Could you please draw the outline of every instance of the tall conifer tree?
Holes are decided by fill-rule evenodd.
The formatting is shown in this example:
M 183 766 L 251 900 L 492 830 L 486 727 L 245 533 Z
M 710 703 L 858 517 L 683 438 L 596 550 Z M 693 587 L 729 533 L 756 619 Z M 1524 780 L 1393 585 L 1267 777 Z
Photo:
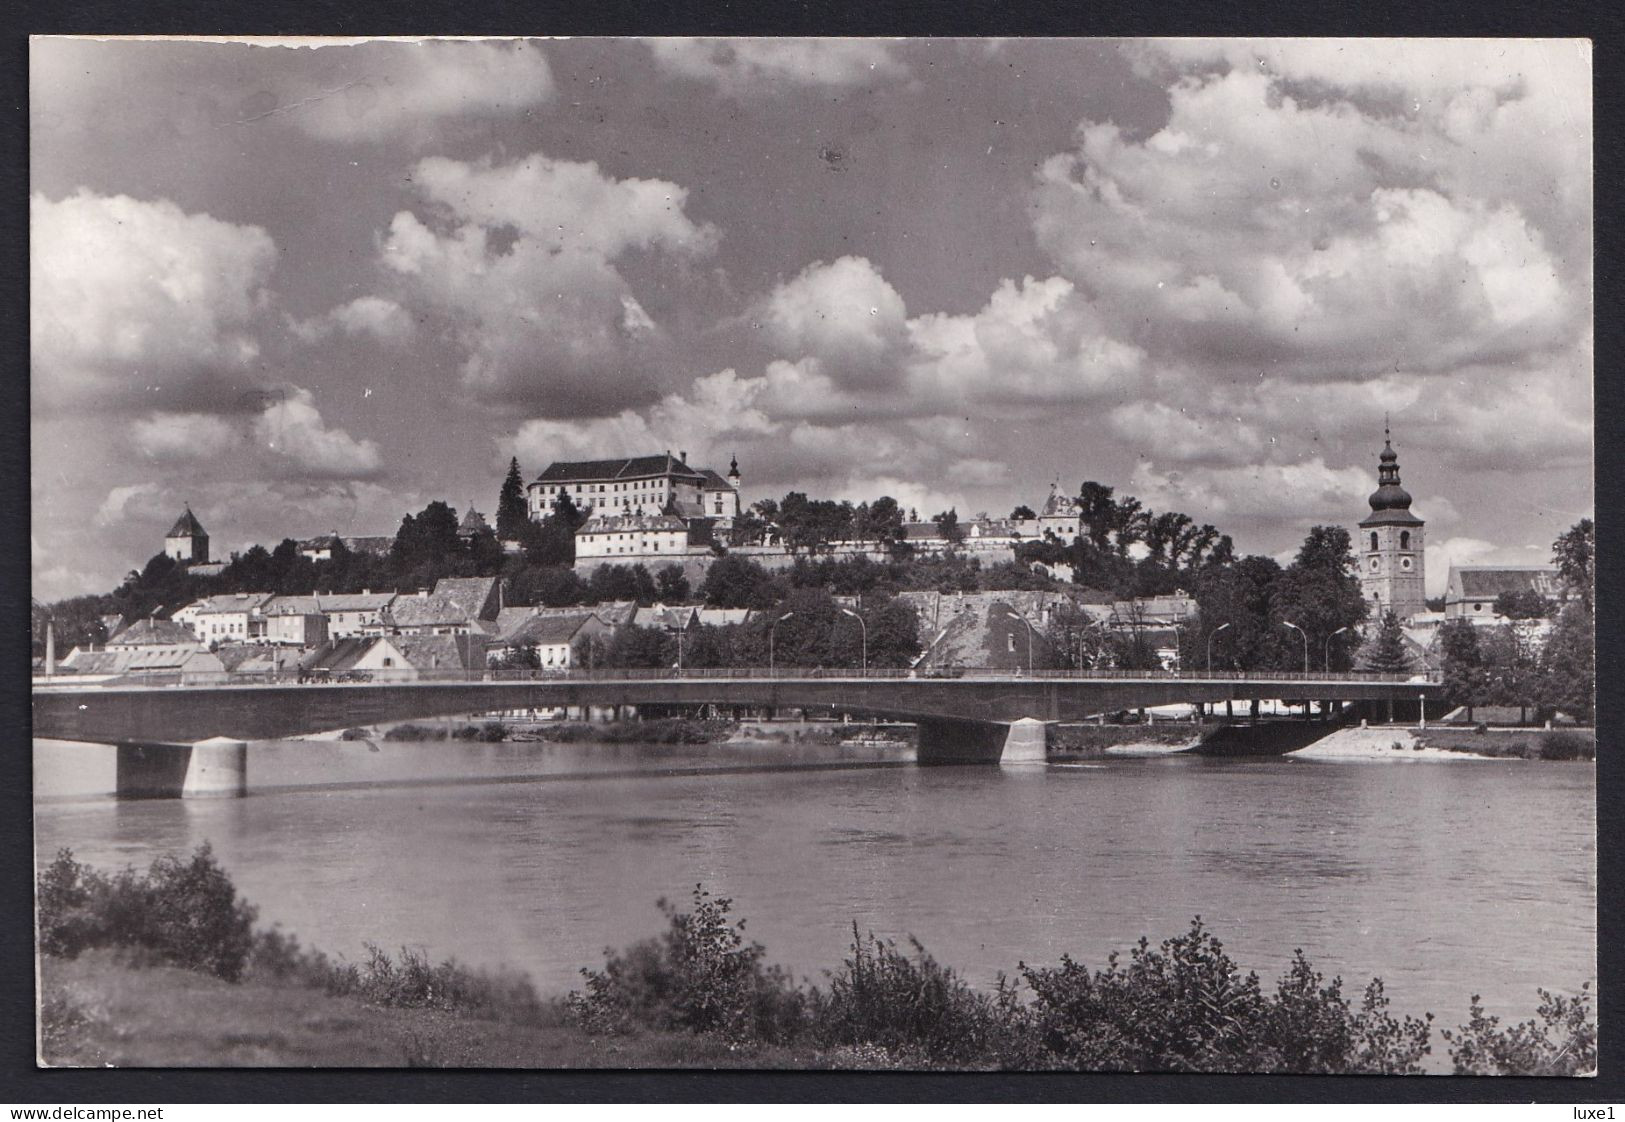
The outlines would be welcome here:
M 513 457 L 501 489 L 497 506 L 496 531 L 499 539 L 507 541 L 520 540 L 528 520 L 522 477 L 516 457 Z

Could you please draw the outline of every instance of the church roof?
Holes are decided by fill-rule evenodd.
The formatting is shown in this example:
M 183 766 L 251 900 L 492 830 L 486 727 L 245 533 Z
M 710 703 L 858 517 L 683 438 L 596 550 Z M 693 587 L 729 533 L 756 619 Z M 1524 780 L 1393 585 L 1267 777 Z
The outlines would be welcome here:
M 726 492 L 731 492 L 735 490 L 734 485 L 711 469 L 702 469 L 701 474 L 704 479 L 702 490 L 709 492 L 717 491 Z
M 481 530 L 489 530 L 489 525 L 484 515 L 471 507 L 463 517 L 457 530 L 458 536 L 472 536 L 478 534 Z
M 167 534 L 165 538 L 208 536 L 188 506 Z
M 1450 593 L 1460 589 L 1459 599 L 1493 599 L 1504 593 L 1533 592 L 1548 599 L 1557 598 L 1562 592 L 1555 566 L 1453 566 Z

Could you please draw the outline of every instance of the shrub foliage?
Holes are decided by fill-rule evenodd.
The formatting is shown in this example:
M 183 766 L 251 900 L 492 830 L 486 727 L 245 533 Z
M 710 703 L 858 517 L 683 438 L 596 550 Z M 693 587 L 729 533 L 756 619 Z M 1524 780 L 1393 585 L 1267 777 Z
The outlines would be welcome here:
M 76 862 L 65 847 L 39 876 L 37 894 L 39 942 L 42 953 L 71 957 L 96 947 L 130 947 L 170 964 L 210 973 L 234 982 L 241 977 L 254 943 L 255 909 L 238 899 L 233 883 L 215 860 L 207 842 L 186 861 L 169 854 L 157 858 L 144 876 L 129 867 L 110 876 Z
M 890 1068 L 967 1068 L 1379 1074 L 1416 1074 L 1430 1049 L 1431 1018 L 1394 1017 L 1379 978 L 1369 983 L 1358 1006 L 1343 994 L 1341 978 L 1325 979 L 1300 951 L 1271 993 L 1253 972 L 1244 974 L 1198 917 L 1187 932 L 1154 947 L 1143 937 L 1124 962 L 1114 953 L 1095 971 L 1065 956 L 1055 968 L 1019 967 L 1019 983 L 1000 978 L 991 993 L 977 990 L 910 938 L 910 951 L 853 927 L 852 951 L 823 987 L 794 980 L 745 935 L 745 920 L 731 918 L 731 901 L 695 886 L 690 911 L 660 900 L 667 927 L 662 935 L 607 954 L 603 970 L 582 970 L 586 987 L 565 1001 L 584 1028 L 598 1036 L 652 1029 L 716 1037 L 735 1049 L 790 1045 L 815 1048 L 833 1065 Z M 40 952 L 70 958 L 95 947 L 127 948 L 146 958 L 239 981 L 246 972 L 386 1006 L 468 1013 L 514 1023 L 538 1023 L 548 1012 L 527 978 L 474 971 L 450 960 L 435 965 L 423 951 L 404 948 L 396 958 L 370 943 L 365 963 L 334 962 L 275 928 L 254 931 L 256 910 L 243 901 L 205 843 L 187 859 L 160 856 L 143 875 L 131 868 L 109 875 L 82 865 L 64 848 L 36 879 Z M 1473 996 L 1469 1024 L 1443 1033 L 1456 1074 L 1578 1075 L 1597 1068 L 1597 1029 L 1587 985 L 1571 998 L 1540 991 L 1538 1018 L 1505 1028 Z M 52 1031 L 72 1030 L 70 1010 L 47 1010 Z

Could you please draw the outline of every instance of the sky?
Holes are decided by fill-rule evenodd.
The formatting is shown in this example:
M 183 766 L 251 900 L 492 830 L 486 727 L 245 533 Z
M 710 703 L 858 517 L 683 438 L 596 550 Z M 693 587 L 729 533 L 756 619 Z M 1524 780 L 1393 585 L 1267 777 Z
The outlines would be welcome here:
M 1594 510 L 1591 47 L 1576 40 L 512 40 L 334 43 L 318 47 L 226 42 L 38 38 L 31 44 L 31 487 L 34 596 L 46 600 L 109 589 L 153 554 L 187 502 L 210 533 L 214 555 L 326 532 L 385 535 L 433 499 L 491 514 L 510 456 L 530 480 L 552 461 L 676 451 L 720 471 L 737 455 L 746 503 L 788 492 L 999 516 L 1094 480 L 1232 534 L 1238 551 L 1288 557 L 1314 523 L 1355 524 L 1367 511 L 1387 417 L 1415 512 L 1428 521 L 1428 592 L 1441 592 L 1450 562 L 1544 562 L 1554 536 Z

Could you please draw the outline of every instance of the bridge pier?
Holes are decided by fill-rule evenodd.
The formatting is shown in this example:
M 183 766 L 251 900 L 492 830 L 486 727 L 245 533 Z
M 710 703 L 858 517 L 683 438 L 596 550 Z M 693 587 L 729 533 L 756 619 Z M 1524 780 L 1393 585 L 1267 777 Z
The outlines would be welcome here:
M 1044 762 L 1047 758 L 1047 727 L 1044 722 L 1028 717 L 1011 723 L 951 718 L 927 718 L 917 721 L 918 743 L 916 761 L 922 765 L 985 764 Z
M 120 743 L 116 748 L 116 770 L 115 791 L 117 798 L 177 798 L 242 797 L 247 793 L 247 742 L 223 737 L 216 737 L 192 743 Z

